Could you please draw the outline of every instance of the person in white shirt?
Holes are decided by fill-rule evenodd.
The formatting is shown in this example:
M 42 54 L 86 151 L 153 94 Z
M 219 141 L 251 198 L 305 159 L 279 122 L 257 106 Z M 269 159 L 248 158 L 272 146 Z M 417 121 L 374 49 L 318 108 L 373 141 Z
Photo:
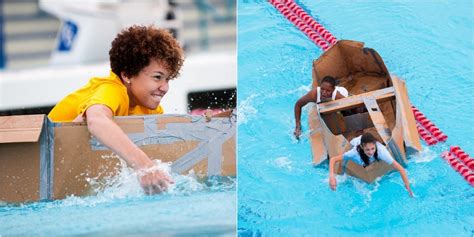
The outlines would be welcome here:
M 294 132 L 295 137 L 298 139 L 301 134 L 301 111 L 304 106 L 310 102 L 320 103 L 332 100 L 340 99 L 348 96 L 348 91 L 344 87 L 340 87 L 336 86 L 336 82 L 334 78 L 330 76 L 327 76 L 322 79 L 320 87 L 314 88 L 306 94 L 299 99 L 295 104 L 294 108 L 295 124 L 296 124 Z
M 375 138 L 371 133 L 366 133 L 361 136 L 355 138 L 351 141 L 352 149 L 340 155 L 330 158 L 329 171 L 329 182 L 330 188 L 334 191 L 336 190 L 337 182 L 335 178 L 335 163 L 339 161 L 346 162 L 350 160 L 359 165 L 364 167 L 368 166 L 374 162 L 378 162 L 381 161 L 386 163 L 391 166 L 400 173 L 401 177 L 406 189 L 411 197 L 413 197 L 413 193 L 411 189 L 410 185 L 405 169 L 395 160 L 393 158 L 385 146 L 378 142 Z

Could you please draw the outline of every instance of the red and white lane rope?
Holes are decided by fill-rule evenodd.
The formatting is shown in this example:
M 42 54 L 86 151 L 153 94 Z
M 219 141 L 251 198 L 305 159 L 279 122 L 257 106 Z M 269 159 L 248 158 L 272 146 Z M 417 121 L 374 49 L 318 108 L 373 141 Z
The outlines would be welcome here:
M 458 146 L 451 146 L 450 149 L 450 154 L 451 154 L 456 157 L 466 166 L 472 171 L 474 171 L 474 158 L 469 156 L 469 155 Z
M 412 111 L 418 124 L 417 125 L 418 127 L 422 127 L 422 129 L 419 128 L 418 131 L 423 140 L 429 145 L 433 145 L 437 143 L 438 142 L 442 142 L 446 141 L 448 137 L 433 123 L 421 112 L 414 106 L 412 106 Z M 424 132 L 427 131 L 429 132 Z
M 337 39 L 328 31 L 320 24 L 305 11 L 297 4 L 292 0 L 283 0 L 283 3 L 300 18 L 314 30 L 326 40 L 329 44 L 334 45 L 337 41 Z
M 471 157 L 466 153 L 458 146 L 451 146 L 449 150 L 442 153 L 441 157 L 447 161 L 453 169 L 459 173 L 471 186 L 474 186 L 474 158 Z M 414 106 L 412 106 L 412 111 L 414 115 L 417 122 L 417 126 L 418 132 L 420 136 L 425 142 L 429 146 L 433 145 L 439 142 L 445 142 L 448 137 L 433 123 L 422 113 Z
M 458 147 L 451 147 L 450 151 L 446 151 L 441 154 L 441 157 L 447 161 L 453 169 L 457 171 L 471 186 L 474 186 L 474 169 L 472 168 L 474 165 L 474 161 L 472 158 L 468 157 L 468 158 L 471 162 L 470 161 L 471 166 L 469 167 L 465 162 L 464 164 L 464 160 L 457 156 L 456 153 L 452 152 L 453 150 L 457 151 L 458 154 L 460 150 L 460 148 Z
M 269 0 L 270 3 L 283 15 L 291 22 L 301 31 L 309 37 L 314 43 L 320 47 L 325 51 L 329 48 L 330 45 L 320 36 L 313 30 L 302 20 L 288 8 L 288 7 L 277 0 Z

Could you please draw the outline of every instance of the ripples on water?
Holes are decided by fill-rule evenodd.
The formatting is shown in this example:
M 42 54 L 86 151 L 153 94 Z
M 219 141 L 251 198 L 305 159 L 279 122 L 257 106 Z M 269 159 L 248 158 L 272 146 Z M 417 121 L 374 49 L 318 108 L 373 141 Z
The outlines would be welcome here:
M 196 178 L 193 174 L 186 175 L 170 174 L 175 182 L 165 194 L 150 196 L 145 195 L 139 184 L 137 175 L 122 161 L 118 174 L 104 179 L 91 178 L 89 182 L 94 189 L 95 195 L 84 197 L 70 196 L 63 200 L 22 204 L 0 204 L 0 236 L 29 235 L 49 236 L 54 235 L 83 235 L 116 236 L 120 235 L 149 236 L 154 236 L 158 233 L 163 235 L 176 236 L 190 234 L 235 236 L 236 191 L 235 193 L 236 179 L 231 177 L 213 178 L 202 180 Z M 170 173 L 170 165 L 156 161 L 157 167 Z
M 308 108 L 304 108 L 302 117 L 304 132 L 302 139 L 298 143 L 293 137 L 294 122 L 293 109 L 295 101 L 310 89 L 312 61 L 322 52 L 268 3 L 257 1 L 239 1 L 238 79 L 239 117 L 246 120 L 238 125 L 239 168 L 238 205 L 239 235 L 244 236 L 306 236 L 377 235 L 400 236 L 471 236 L 474 232 L 474 190 L 438 155 L 450 145 L 460 145 L 467 153 L 474 154 L 474 145 L 470 135 L 474 133 L 473 63 L 474 59 L 473 28 L 474 22 L 472 1 L 443 2 L 421 1 L 412 2 L 348 1 L 300 1 L 302 6 L 339 39 L 351 39 L 365 42 L 367 47 L 375 48 L 383 58 L 390 72 L 399 76 L 406 81 L 411 101 L 431 120 L 449 136 L 448 143 L 425 148 L 421 153 L 411 157 L 407 171 L 416 198 L 410 199 L 397 172 L 389 174 L 370 185 L 349 176 L 338 176 L 338 190 L 333 192 L 329 190 L 327 163 L 317 167 L 312 166 L 307 120 Z

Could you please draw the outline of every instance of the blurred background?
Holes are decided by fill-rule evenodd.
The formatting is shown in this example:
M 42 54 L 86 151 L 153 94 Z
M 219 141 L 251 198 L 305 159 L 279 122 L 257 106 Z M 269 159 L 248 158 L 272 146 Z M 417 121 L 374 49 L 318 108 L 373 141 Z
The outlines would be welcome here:
M 108 75 L 109 71 L 108 53 L 111 42 L 120 30 L 134 24 L 153 24 L 161 28 L 168 28 L 182 45 L 185 50 L 186 59 L 180 78 L 171 82 L 169 93 L 164 97 L 162 104 L 166 113 L 184 113 L 199 114 L 206 109 L 217 111 L 235 107 L 236 101 L 236 4 L 234 0 L 196 0 L 192 1 L 180 0 L 72 0 L 68 1 L 54 0 L 0 0 L 0 115 L 13 115 L 47 113 L 61 99 L 66 95 L 86 84 L 91 77 Z

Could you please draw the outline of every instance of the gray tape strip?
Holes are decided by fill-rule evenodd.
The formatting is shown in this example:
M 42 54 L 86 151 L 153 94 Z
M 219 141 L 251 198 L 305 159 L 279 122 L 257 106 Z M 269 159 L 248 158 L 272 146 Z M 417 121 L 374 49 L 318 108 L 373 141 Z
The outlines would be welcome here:
M 191 168 L 206 157 L 206 155 L 210 153 L 210 150 L 207 142 L 201 142 L 197 147 L 181 157 L 181 158 L 175 161 L 171 166 L 172 171 L 177 173 L 181 173 Z
M 48 183 L 49 169 L 48 171 L 49 165 L 49 153 L 48 134 L 47 119 L 45 116 L 44 120 L 45 119 L 42 126 L 42 130 L 40 136 L 39 145 L 40 143 L 40 176 L 39 180 L 40 200 L 47 200 L 48 198 L 48 189 L 49 181 Z
M 200 141 L 198 146 L 174 162 L 171 167 L 174 172 L 181 173 L 191 168 L 207 157 L 208 159 L 208 175 L 220 175 L 222 168 L 222 146 L 224 142 L 235 134 L 236 130 L 235 124 L 236 120 L 236 115 L 229 118 L 215 118 L 208 122 L 201 116 L 179 116 L 191 119 L 191 123 L 167 123 L 166 128 L 159 130 L 157 124 L 160 118 L 177 117 L 175 116 L 157 116 L 152 115 L 150 116 L 143 116 L 144 120 L 144 133 L 131 133 L 126 135 L 137 145 L 141 146 L 153 144 L 171 144 L 180 141 Z M 108 148 L 100 143 L 95 137 L 90 140 L 92 150 L 108 150 Z
M 207 175 L 210 176 L 221 175 L 222 161 L 221 156 L 222 158 L 222 143 L 220 143 L 221 145 L 216 146 L 215 145 L 213 149 L 210 149 L 210 152 L 208 156 L 208 160 L 207 165 L 208 163 L 207 170 Z
M 161 130 L 158 130 L 156 121 L 160 118 L 155 116 L 148 116 L 144 118 L 145 120 L 145 131 L 142 133 L 131 133 L 126 135 L 138 146 L 154 144 L 170 144 L 179 141 L 202 141 L 209 140 L 216 136 L 216 133 L 223 133 L 229 129 L 233 128 L 234 122 L 229 119 L 214 119 L 209 122 L 205 122 L 201 116 L 191 116 L 199 118 L 193 118 L 191 123 L 168 123 L 165 129 Z M 100 143 L 94 136 L 90 141 L 91 149 L 94 150 L 109 150 L 107 147 Z
M 145 116 L 144 119 L 144 133 L 147 134 L 152 134 L 157 133 L 158 129 L 157 122 L 157 120 L 155 116 Z
M 228 139 L 232 137 L 236 133 L 235 129 L 229 127 L 229 129 L 216 136 L 210 140 L 201 142 L 197 147 L 180 158 L 174 162 L 171 166 L 173 172 L 181 173 L 191 168 L 199 162 L 203 160 L 207 155 L 208 159 L 208 176 L 217 175 L 221 175 L 222 165 L 222 144 Z
M 45 117 L 40 138 L 40 196 L 40 200 L 51 200 L 52 198 L 53 183 L 54 167 L 53 169 L 54 163 L 53 159 L 54 155 L 54 124 L 46 117 Z

